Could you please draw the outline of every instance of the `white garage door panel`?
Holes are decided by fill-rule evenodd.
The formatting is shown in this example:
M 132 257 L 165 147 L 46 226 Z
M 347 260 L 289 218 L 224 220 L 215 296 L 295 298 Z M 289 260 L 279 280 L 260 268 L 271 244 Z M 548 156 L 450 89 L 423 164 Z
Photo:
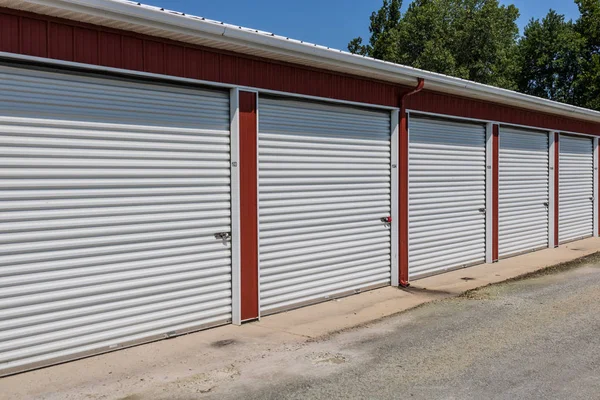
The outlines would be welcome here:
M 561 135 L 559 142 L 559 241 L 564 242 L 593 235 L 593 224 L 594 212 L 593 208 L 594 182 L 593 141 L 589 138 L 585 138 Z
M 231 277 L 230 244 L 214 238 L 216 232 L 230 232 L 229 102 L 227 93 L 182 89 L 4 67 L 0 69 L 0 374 L 83 354 L 103 351 L 132 342 L 166 336 L 202 326 L 222 323 L 231 319 Z
M 272 98 L 261 98 L 259 102 L 259 158 L 260 292 L 261 310 L 263 314 L 347 292 L 377 285 L 389 284 L 391 271 L 390 230 L 380 219 L 391 215 L 390 133 L 390 113 Z
M 499 253 L 501 257 L 548 246 L 549 200 L 549 165 L 548 134 L 501 127 L 499 138 Z
M 409 119 L 409 275 L 411 279 L 437 273 L 449 269 L 485 261 L 485 172 L 485 126 L 414 117 Z

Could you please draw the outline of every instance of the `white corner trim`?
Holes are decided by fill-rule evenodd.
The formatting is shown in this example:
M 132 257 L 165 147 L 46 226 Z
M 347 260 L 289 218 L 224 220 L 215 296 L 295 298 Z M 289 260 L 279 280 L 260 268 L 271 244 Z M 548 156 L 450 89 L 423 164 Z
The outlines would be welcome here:
M 548 133 L 549 145 L 548 147 L 549 151 L 549 167 L 548 171 L 549 187 L 549 191 L 548 224 L 549 222 L 548 231 L 549 236 L 548 239 L 549 248 L 553 248 L 556 247 L 557 243 L 555 243 L 555 207 L 557 206 L 555 202 L 557 188 L 555 186 L 555 145 L 556 147 L 555 139 L 556 133 L 552 131 Z
M 399 111 L 394 109 L 391 113 L 391 214 L 392 218 L 391 231 L 391 285 L 397 288 L 400 284 L 399 277 L 399 225 L 400 221 L 399 204 L 399 132 Z
M 494 172 L 493 167 L 493 156 L 494 152 L 493 143 L 493 123 L 489 122 L 486 126 L 486 204 L 486 241 L 485 239 L 486 247 L 486 263 L 493 263 L 493 239 L 494 241 L 493 232 L 493 211 L 494 203 L 498 200 L 493 198 L 493 176 Z

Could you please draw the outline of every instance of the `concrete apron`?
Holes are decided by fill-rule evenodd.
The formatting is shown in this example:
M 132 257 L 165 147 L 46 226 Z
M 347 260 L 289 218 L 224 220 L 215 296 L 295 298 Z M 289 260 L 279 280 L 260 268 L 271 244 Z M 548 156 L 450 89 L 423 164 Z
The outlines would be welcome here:
M 229 325 L 183 336 L 130 348 L 0 379 L 0 394 L 15 399 L 58 395 L 63 397 L 71 391 L 75 391 L 80 395 L 89 389 L 89 394 L 110 393 L 107 397 L 126 395 L 137 389 L 141 391 L 147 389 L 148 379 L 154 384 L 171 382 L 201 373 L 219 370 L 238 362 L 244 363 L 261 356 L 275 348 L 301 346 L 309 339 L 317 339 L 336 332 L 366 324 L 432 301 L 458 296 L 467 291 L 527 274 L 550 266 L 580 258 L 600 251 L 600 238 L 589 238 L 551 249 L 547 249 L 503 260 L 494 264 L 486 264 L 459 270 L 415 281 L 408 290 L 389 287 L 265 317 L 258 321 L 238 326 Z
M 255 324 L 271 329 L 311 338 L 315 338 L 360 325 L 401 312 L 431 301 L 458 296 L 470 290 L 511 279 L 558 264 L 574 260 L 600 251 L 600 238 L 589 238 L 584 240 L 568 243 L 554 249 L 546 249 L 501 260 L 493 264 L 483 264 L 413 281 L 408 289 L 400 289 L 389 287 L 380 289 L 263 318 Z

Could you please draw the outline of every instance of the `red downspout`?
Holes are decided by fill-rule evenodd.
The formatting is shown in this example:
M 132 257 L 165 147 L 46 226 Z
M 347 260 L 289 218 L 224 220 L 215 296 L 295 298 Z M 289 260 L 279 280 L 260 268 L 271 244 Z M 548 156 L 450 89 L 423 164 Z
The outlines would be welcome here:
M 423 78 L 419 78 L 418 83 L 414 90 L 405 93 L 400 97 L 399 134 L 399 224 L 399 282 L 401 287 L 409 287 L 408 257 L 408 216 L 409 212 L 408 195 L 408 184 L 409 166 L 408 168 L 409 154 L 408 119 L 406 112 L 406 98 L 419 92 L 424 88 L 425 82 Z

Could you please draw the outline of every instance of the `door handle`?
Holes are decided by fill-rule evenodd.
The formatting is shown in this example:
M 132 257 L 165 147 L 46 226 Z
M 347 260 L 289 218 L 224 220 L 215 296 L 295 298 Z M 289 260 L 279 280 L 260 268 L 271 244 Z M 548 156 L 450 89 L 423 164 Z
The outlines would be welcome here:
M 486 212 L 486 208 L 480 208 L 478 211 L 481 213 L 485 213 Z
M 545 207 L 549 207 L 549 202 L 545 202 L 543 203 Z

